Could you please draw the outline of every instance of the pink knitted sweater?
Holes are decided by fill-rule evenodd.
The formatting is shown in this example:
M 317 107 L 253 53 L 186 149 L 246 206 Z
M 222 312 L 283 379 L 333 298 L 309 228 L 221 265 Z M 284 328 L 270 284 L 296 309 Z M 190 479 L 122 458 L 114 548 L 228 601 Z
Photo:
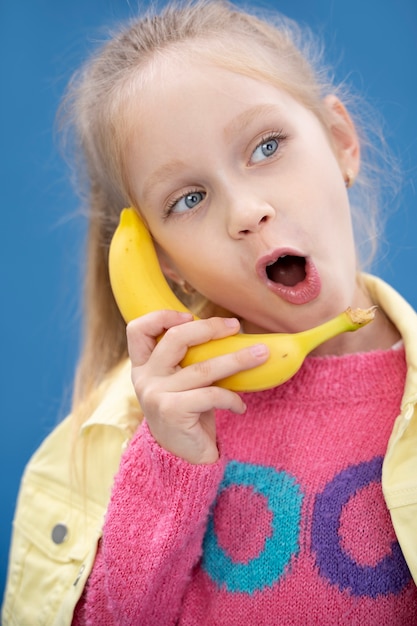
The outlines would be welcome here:
M 330 625 L 407 626 L 417 625 L 417 592 L 397 542 L 381 492 L 381 468 L 387 442 L 400 405 L 406 369 L 403 349 L 323 358 L 309 357 L 298 374 L 284 385 L 268 391 L 243 395 L 248 408 L 242 417 L 220 410 L 217 415 L 218 441 L 221 458 L 216 464 L 195 466 L 171 455 L 156 445 L 145 422 L 136 433 L 124 455 L 115 482 L 93 571 L 76 611 L 73 625 L 162 626 Z

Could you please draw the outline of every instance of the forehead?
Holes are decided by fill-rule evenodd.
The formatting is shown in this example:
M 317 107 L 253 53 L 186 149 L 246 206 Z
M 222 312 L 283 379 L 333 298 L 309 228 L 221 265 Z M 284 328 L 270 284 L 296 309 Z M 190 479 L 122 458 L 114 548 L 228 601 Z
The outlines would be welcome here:
M 278 106 L 281 110 L 298 108 L 302 106 L 279 84 L 220 66 L 204 58 L 192 59 L 186 55 L 172 57 L 166 56 L 153 59 L 138 76 L 129 92 L 131 97 L 125 109 L 125 116 L 129 118 L 135 128 L 130 128 L 131 133 L 149 128 L 157 130 L 153 123 L 157 114 L 159 123 L 171 116 L 175 119 L 177 124 L 185 118 L 190 122 L 204 124 L 204 120 L 208 115 L 211 121 L 218 120 L 223 122 L 223 115 L 237 115 L 236 126 L 242 126 L 245 121 L 250 121 L 258 115 L 269 111 Z

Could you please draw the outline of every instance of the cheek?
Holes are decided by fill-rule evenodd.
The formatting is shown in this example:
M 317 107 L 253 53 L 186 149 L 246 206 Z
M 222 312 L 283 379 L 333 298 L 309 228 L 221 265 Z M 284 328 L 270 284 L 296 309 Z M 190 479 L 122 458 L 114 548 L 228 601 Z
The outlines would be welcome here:
M 175 237 L 175 245 L 172 245 L 172 241 L 167 244 L 164 248 L 167 252 L 163 254 L 168 260 L 170 267 L 174 269 L 180 278 L 197 287 L 196 281 L 201 279 L 205 280 L 212 272 L 210 261 L 206 256 L 203 248 L 195 243 L 183 242 Z
M 343 176 L 337 161 L 333 157 L 327 162 L 328 166 L 321 169 L 319 181 L 322 190 L 321 199 L 321 205 L 323 209 L 321 219 L 325 228 L 347 229 L 346 236 L 348 237 L 351 224 L 351 213 L 348 195 L 346 189 Z
M 226 304 L 218 299 L 221 294 L 230 294 L 236 291 L 235 277 L 231 268 L 231 264 L 228 264 L 223 254 L 222 263 L 219 263 L 219 257 L 214 247 L 211 247 L 211 252 L 203 250 L 201 245 L 197 248 L 188 252 L 188 255 L 181 255 L 181 259 L 177 257 L 177 266 L 183 279 L 195 288 L 198 292 L 209 300 L 224 306 Z M 227 271 L 228 266 L 230 271 Z
M 216 290 L 219 278 L 218 273 L 218 268 L 205 260 L 200 258 L 196 259 L 191 257 L 182 264 L 181 265 L 181 273 L 185 280 L 191 284 L 201 293 L 206 296 L 213 295 L 212 293 L 208 293 Z

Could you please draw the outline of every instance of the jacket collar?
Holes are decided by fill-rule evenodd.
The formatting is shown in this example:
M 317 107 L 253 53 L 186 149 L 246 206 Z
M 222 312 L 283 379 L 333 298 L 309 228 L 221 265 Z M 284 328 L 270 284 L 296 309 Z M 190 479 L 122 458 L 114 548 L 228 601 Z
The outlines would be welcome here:
M 131 371 L 130 360 L 126 358 L 117 368 L 113 376 L 103 392 L 100 402 L 91 415 L 81 426 L 80 430 L 81 434 L 95 425 L 113 427 L 126 433 L 132 435 L 143 417 L 131 380 Z
M 408 369 L 402 403 L 403 410 L 408 405 L 413 405 L 417 403 L 417 313 L 405 299 L 392 287 L 379 278 L 366 274 L 362 274 L 364 282 L 375 304 L 378 305 L 397 328 L 404 342 Z

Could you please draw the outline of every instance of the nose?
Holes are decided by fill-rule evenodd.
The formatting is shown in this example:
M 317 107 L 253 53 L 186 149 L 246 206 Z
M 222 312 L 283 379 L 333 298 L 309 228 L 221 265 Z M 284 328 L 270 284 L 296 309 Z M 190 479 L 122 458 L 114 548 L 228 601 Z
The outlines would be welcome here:
M 252 233 L 260 232 L 265 225 L 274 217 L 275 211 L 271 205 L 259 199 L 254 199 L 250 200 L 247 198 L 243 199 L 238 203 L 235 199 L 228 209 L 228 231 L 230 236 L 235 239 L 241 239 L 246 237 Z

